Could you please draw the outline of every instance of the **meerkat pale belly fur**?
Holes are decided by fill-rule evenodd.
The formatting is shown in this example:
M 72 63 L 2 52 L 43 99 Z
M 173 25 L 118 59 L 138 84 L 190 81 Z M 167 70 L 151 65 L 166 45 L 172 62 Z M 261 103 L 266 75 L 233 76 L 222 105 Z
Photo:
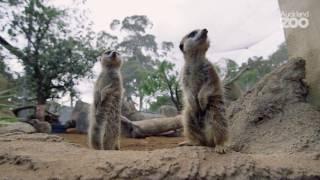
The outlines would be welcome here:
M 201 30 L 194 30 L 183 38 L 179 46 L 184 55 L 185 63 L 182 72 L 182 88 L 184 96 L 184 110 L 183 115 L 184 133 L 187 139 L 187 140 L 179 145 L 199 145 L 215 147 L 216 151 L 222 153 L 225 151 L 224 146 L 228 136 L 227 123 L 225 116 L 223 88 L 218 75 L 214 67 L 205 56 L 206 52 L 209 47 L 209 43 L 207 35 L 208 30 L 205 29 Z
M 108 51 L 104 53 L 100 58 L 102 70 L 95 84 L 94 91 L 94 98 L 93 102 L 91 106 L 89 118 L 89 129 L 88 134 L 89 140 L 89 144 L 91 148 L 99 150 L 120 150 L 120 128 L 121 122 L 120 123 L 122 91 L 123 93 L 122 80 L 120 70 L 122 62 L 120 57 L 118 53 L 114 51 Z

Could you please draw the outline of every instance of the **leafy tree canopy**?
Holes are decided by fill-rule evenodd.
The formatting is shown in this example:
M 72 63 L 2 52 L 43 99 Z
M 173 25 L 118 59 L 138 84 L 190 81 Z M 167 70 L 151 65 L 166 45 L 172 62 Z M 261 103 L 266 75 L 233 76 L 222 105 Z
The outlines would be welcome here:
M 28 0 L 20 1 L 0 1 L 1 7 L 10 6 L 11 11 L 6 11 L 3 13 L 5 18 L 0 19 L 0 23 L 5 25 L 3 31 L 0 35 L 0 44 L 12 55 L 21 61 L 24 67 L 28 88 L 35 93 L 38 105 L 45 104 L 47 99 L 52 98 L 58 98 L 68 92 L 72 93 L 76 92 L 74 88 L 80 79 L 91 75 L 91 69 L 95 62 L 98 52 L 94 50 L 92 43 L 94 38 L 94 34 L 88 25 L 84 23 L 84 16 L 77 16 L 73 11 L 66 9 L 60 9 L 49 4 L 48 0 Z

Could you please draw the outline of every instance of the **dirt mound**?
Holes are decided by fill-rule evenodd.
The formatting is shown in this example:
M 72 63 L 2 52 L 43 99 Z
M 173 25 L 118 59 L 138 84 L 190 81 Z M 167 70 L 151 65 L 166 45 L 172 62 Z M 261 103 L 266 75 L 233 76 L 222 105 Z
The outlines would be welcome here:
M 21 135 L 7 136 L 6 138 L 0 137 L 0 169 L 1 179 L 40 179 L 73 179 L 202 179 L 278 179 L 282 178 L 299 179 L 311 179 L 320 177 L 320 168 L 319 153 L 276 154 L 272 155 L 246 154 L 234 152 L 223 155 L 216 154 L 213 149 L 205 147 L 183 147 L 150 151 L 99 151 L 91 150 L 72 144 L 57 140 L 57 136 L 43 138 L 44 134 L 19 134 Z M 52 142 L 55 138 L 57 141 Z
M 303 81 L 305 77 L 305 61 L 299 58 L 296 58 L 283 65 L 267 75 L 250 91 L 231 105 L 227 111 L 228 118 L 230 122 L 231 142 L 232 146 L 236 151 L 254 153 L 294 152 L 301 151 L 320 151 L 320 112 L 315 109 L 305 102 L 307 92 L 307 88 Z

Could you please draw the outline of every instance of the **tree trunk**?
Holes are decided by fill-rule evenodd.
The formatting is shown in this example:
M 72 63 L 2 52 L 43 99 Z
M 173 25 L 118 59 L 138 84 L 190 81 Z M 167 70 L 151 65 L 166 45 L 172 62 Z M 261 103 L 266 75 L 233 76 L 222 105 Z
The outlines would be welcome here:
M 36 118 L 41 121 L 44 121 L 45 119 L 45 114 L 46 100 L 48 99 L 45 92 L 46 92 L 44 86 L 45 88 L 46 84 L 44 84 L 43 76 L 40 72 L 40 68 L 37 66 L 35 66 L 34 69 L 35 73 L 33 76 L 33 77 L 37 83 L 36 92 L 37 99 L 36 112 Z
M 36 118 L 41 121 L 44 121 L 45 119 L 45 106 L 47 105 L 43 104 L 37 104 L 36 109 Z
M 37 96 L 36 114 L 36 119 L 41 120 L 39 121 L 44 121 L 45 119 L 45 114 L 46 102 L 46 98 L 42 98 L 44 97 L 40 92 L 39 94 L 39 90 L 36 91 L 38 91 Z
M 143 95 L 140 95 L 139 100 L 139 111 L 142 111 L 143 107 L 143 97 L 144 99 Z
M 73 107 L 74 101 L 74 100 L 73 96 L 70 95 L 70 107 L 73 108 L 74 106 Z
M 175 85 L 175 92 L 176 100 L 178 105 L 176 107 L 179 114 L 181 112 L 183 107 L 182 108 L 182 103 L 180 99 L 179 85 Z

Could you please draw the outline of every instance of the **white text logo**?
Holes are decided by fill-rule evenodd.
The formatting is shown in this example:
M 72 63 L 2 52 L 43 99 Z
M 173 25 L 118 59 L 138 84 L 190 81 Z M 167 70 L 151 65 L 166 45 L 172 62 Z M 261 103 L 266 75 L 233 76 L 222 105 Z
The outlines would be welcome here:
M 282 17 L 282 23 L 284 28 L 307 28 L 309 25 L 309 12 L 299 12 L 295 11 L 297 12 L 283 12 L 281 13 Z

